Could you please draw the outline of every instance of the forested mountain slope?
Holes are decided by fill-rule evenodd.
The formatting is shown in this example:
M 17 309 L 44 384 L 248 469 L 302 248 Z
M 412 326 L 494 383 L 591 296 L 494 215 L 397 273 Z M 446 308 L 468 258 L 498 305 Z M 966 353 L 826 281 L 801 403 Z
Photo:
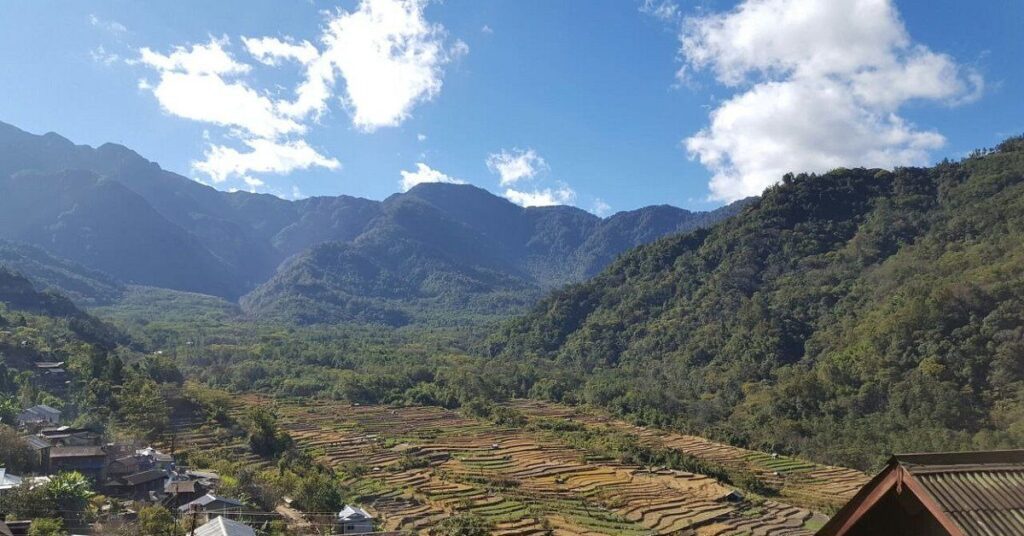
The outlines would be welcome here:
M 39 248 L 0 240 L 0 265 L 27 276 L 37 288 L 58 291 L 66 295 L 76 303 L 91 306 L 111 304 L 120 299 L 125 291 L 125 287 L 111 276 L 53 256 Z
M 393 195 L 379 205 L 377 214 L 349 241 L 331 241 L 317 245 L 284 264 L 272 279 L 242 299 L 243 308 L 252 316 L 308 323 L 357 321 L 399 325 L 419 321 L 465 320 L 467 316 L 508 314 L 535 303 L 546 290 L 590 277 L 624 250 L 674 232 L 682 232 L 713 223 L 739 210 L 745 201 L 708 213 L 695 213 L 669 206 L 650 207 L 602 219 L 577 208 L 565 206 L 524 208 L 470 185 L 422 184 L 403 194 Z
M 465 313 L 507 314 L 534 302 L 543 290 L 593 275 L 624 250 L 668 234 L 710 225 L 738 209 L 739 204 L 703 214 L 666 206 L 648 207 L 603 219 L 573 207 L 522 208 L 483 190 L 469 185 L 425 184 L 381 202 L 345 196 L 313 198 L 291 201 L 265 194 L 220 191 L 163 169 L 123 146 L 108 143 L 96 148 L 76 144 L 54 133 L 37 136 L 0 122 L 0 238 L 37 247 L 56 257 L 108 274 L 125 283 L 208 294 L 233 300 L 261 287 L 243 301 L 250 313 L 261 318 L 311 323 L 361 321 L 395 324 L 465 309 Z M 78 290 L 62 288 L 78 300 Z
M 532 385 L 532 395 L 556 399 L 577 399 L 612 408 L 646 422 L 676 426 L 755 447 L 796 452 L 848 466 L 868 467 L 893 451 L 935 451 L 1024 445 L 1024 139 L 1016 138 L 957 163 L 945 162 L 928 169 L 906 168 L 893 170 L 839 169 L 824 175 L 788 176 L 739 215 L 711 229 L 665 238 L 627 253 L 593 280 L 554 293 L 527 315 L 510 323 L 488 342 L 493 358 L 551 371 Z

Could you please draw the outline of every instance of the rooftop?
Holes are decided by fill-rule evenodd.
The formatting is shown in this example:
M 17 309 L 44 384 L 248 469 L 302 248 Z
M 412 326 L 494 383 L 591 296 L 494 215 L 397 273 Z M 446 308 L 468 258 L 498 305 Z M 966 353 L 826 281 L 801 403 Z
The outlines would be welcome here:
M 106 457 L 106 453 L 101 447 L 95 446 L 62 446 L 51 448 L 51 459 L 71 458 L 92 457 Z
M 886 495 L 910 493 L 948 534 L 955 536 L 975 536 L 1000 534 L 1024 534 L 1024 450 L 912 454 L 894 455 L 884 470 L 876 476 L 817 533 L 824 536 L 858 534 L 858 523 L 866 523 L 873 508 L 884 503 Z
M 197 528 L 194 532 L 195 536 L 255 536 L 255 530 L 244 524 L 220 516 Z

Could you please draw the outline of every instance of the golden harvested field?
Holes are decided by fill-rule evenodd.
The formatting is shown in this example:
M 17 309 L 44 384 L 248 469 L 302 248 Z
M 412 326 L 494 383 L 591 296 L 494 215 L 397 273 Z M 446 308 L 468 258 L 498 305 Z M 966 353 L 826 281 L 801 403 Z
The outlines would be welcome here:
M 708 535 L 731 534 L 770 535 L 809 534 L 826 519 L 813 511 L 841 505 L 868 479 L 864 473 L 736 448 L 695 437 L 652 430 L 609 419 L 599 413 L 532 401 L 517 401 L 510 404 L 528 417 L 572 421 L 594 430 L 619 430 L 634 434 L 648 445 L 677 449 L 705 460 L 755 473 L 781 490 L 780 496 L 768 499 L 749 496 L 736 502 L 725 498 L 734 489 L 706 476 L 679 471 L 622 464 L 615 460 L 595 458 L 582 450 L 565 445 L 548 432 L 506 428 L 436 407 L 355 406 L 342 402 L 314 401 L 303 404 L 248 395 L 238 398 L 238 411 L 255 404 L 274 405 L 280 423 L 300 446 L 331 466 L 351 468 L 354 463 L 366 470 L 346 483 L 364 498 L 362 504 L 383 518 L 385 529 L 421 532 L 450 514 L 469 510 L 492 521 L 501 535 L 687 534 Z M 215 436 L 216 429 L 203 429 L 181 422 L 177 448 L 237 448 L 244 455 L 242 446 L 227 447 Z

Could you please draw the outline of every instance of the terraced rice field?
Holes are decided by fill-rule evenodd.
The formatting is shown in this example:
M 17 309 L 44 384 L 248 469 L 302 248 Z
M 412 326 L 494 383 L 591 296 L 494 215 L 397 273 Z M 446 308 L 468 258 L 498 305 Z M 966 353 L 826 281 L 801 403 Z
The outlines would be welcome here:
M 602 534 L 789 535 L 810 534 L 825 518 L 807 508 L 790 504 L 789 497 L 821 501 L 831 493 L 850 494 L 865 477 L 861 473 L 760 454 L 687 436 L 655 432 L 560 406 L 530 402 L 513 403 L 526 416 L 573 419 L 594 427 L 615 426 L 628 427 L 645 441 L 670 446 L 707 459 L 750 468 L 781 481 L 788 502 L 751 498 L 730 502 L 726 497 L 732 489 L 707 476 L 678 471 L 635 466 L 588 457 L 586 452 L 561 444 L 539 432 L 508 429 L 435 407 L 397 408 L 319 401 L 301 405 L 249 395 L 239 399 L 239 409 L 257 404 L 275 405 L 279 421 L 299 445 L 327 464 L 351 471 L 354 464 L 362 468 L 362 475 L 348 479 L 347 486 L 362 496 L 361 503 L 380 516 L 386 530 L 422 533 L 440 520 L 455 513 L 469 511 L 489 519 L 498 535 L 597 535 Z M 177 447 L 217 448 L 217 440 L 205 437 L 202 429 L 189 430 L 184 422 Z M 829 475 L 837 475 L 844 484 L 835 485 Z
M 533 401 L 517 401 L 511 404 L 527 416 L 572 419 L 593 428 L 609 428 L 636 434 L 645 444 L 675 449 L 694 456 L 729 467 L 742 468 L 754 473 L 759 479 L 782 491 L 780 499 L 789 503 L 819 510 L 830 510 L 837 509 L 847 502 L 868 480 L 869 476 L 855 470 L 818 464 L 786 456 L 774 455 L 735 447 L 702 438 L 636 426 L 622 421 L 611 419 L 599 413 L 582 411 L 569 407 Z

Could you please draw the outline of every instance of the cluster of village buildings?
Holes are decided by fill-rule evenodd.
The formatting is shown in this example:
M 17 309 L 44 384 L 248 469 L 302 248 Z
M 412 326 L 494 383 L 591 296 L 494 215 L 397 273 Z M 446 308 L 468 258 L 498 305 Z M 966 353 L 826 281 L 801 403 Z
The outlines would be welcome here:
M 117 443 L 104 443 L 100 435 L 89 430 L 61 425 L 61 411 L 45 405 L 38 405 L 21 411 L 17 418 L 18 424 L 25 434 L 23 438 L 33 454 L 38 476 L 17 476 L 0 467 L 0 494 L 25 485 L 43 485 L 58 473 L 76 471 L 89 478 L 97 491 L 122 505 L 117 511 L 123 519 L 130 520 L 139 505 L 159 505 L 188 518 L 193 525 L 203 524 L 194 533 L 201 536 L 251 536 L 256 533 L 246 522 L 257 521 L 262 524 L 268 519 L 237 499 L 217 494 L 220 477 L 216 473 L 177 467 L 173 457 L 152 447 Z M 372 533 L 374 520 L 368 512 L 355 506 L 346 506 L 335 518 L 337 534 Z M 17 536 L 27 533 L 30 520 L 0 522 L 0 536 Z

